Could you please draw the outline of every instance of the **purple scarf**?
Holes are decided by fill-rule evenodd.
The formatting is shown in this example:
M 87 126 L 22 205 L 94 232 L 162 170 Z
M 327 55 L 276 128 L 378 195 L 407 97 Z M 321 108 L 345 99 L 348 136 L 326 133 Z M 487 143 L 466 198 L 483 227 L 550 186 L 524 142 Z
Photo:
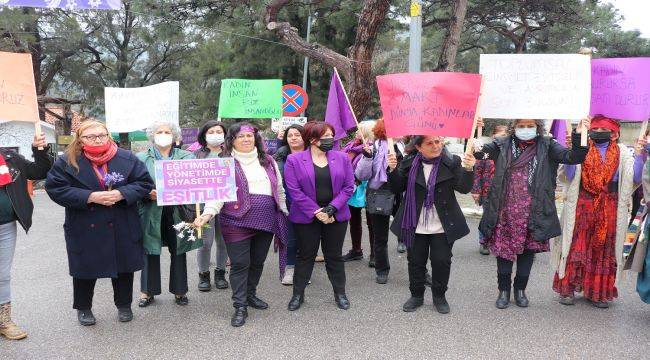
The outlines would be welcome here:
M 412 245 L 418 222 L 416 206 L 416 202 L 415 185 L 418 172 L 420 167 L 420 163 L 429 164 L 433 165 L 427 183 L 427 191 L 424 203 L 423 210 L 426 211 L 425 216 L 427 220 L 429 216 L 429 212 L 433 210 L 436 179 L 441 160 L 441 156 L 431 159 L 426 159 L 418 152 L 413 161 L 408 176 L 406 193 L 404 197 L 405 203 L 405 209 L 401 229 L 402 241 L 409 249 Z
M 363 143 L 359 142 L 355 139 L 354 139 L 347 144 L 342 151 L 347 154 L 349 155 L 347 156 L 353 155 L 351 159 L 351 162 L 354 170 L 356 166 L 360 160 L 360 156 L 359 156 L 363 151 Z

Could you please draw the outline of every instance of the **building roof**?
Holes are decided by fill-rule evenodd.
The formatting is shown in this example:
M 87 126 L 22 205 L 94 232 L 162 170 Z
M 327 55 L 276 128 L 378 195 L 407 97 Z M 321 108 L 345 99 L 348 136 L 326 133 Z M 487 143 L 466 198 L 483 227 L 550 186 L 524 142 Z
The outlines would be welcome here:
M 93 117 L 84 115 L 76 111 L 72 110 L 73 116 L 71 130 L 73 134 L 77 130 L 81 123 L 87 120 L 93 120 L 97 121 L 97 119 Z M 54 105 L 55 106 L 48 106 L 47 109 L 59 115 L 63 116 L 63 107 Z M 45 122 L 50 123 L 48 124 L 56 125 L 56 118 L 51 114 L 45 111 Z

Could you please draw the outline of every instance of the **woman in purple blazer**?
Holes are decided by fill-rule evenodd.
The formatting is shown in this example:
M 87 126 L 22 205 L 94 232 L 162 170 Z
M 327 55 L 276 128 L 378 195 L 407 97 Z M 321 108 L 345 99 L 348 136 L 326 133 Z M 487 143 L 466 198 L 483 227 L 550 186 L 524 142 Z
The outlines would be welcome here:
M 292 201 L 289 212 L 289 219 L 293 224 L 296 235 L 297 257 L 294 274 L 293 295 L 288 305 L 290 311 L 296 311 L 304 301 L 304 290 L 311 276 L 316 255 L 320 244 L 323 250 L 328 276 L 332 284 L 337 306 L 341 309 L 348 310 L 350 305 L 345 293 L 345 273 L 342 255 L 342 248 L 350 215 L 347 203 L 354 190 L 354 175 L 350 161 L 344 152 L 332 151 L 334 139 L 334 128 L 325 122 L 310 121 L 304 126 L 304 140 L 309 146 L 306 151 L 290 155 L 285 166 L 284 173 L 287 190 L 291 195 Z

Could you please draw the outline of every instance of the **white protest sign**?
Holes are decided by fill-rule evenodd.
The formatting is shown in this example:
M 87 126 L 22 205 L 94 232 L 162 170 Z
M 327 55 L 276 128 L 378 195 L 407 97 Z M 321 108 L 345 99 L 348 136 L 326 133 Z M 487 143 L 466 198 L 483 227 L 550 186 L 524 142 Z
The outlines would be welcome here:
M 575 54 L 481 54 L 480 59 L 480 72 L 484 80 L 482 91 L 482 106 L 479 112 L 483 118 L 526 119 L 583 119 L 589 115 L 591 95 L 591 73 L 590 56 Z
M 281 118 L 276 118 L 272 119 L 271 130 L 277 133 L 278 132 L 282 131 L 292 125 L 296 124 L 301 125 L 305 125 L 307 121 L 307 117 L 283 117 Z
M 173 81 L 140 88 L 105 88 L 105 111 L 107 128 L 112 132 L 130 132 L 144 129 L 155 121 L 164 121 L 179 124 L 179 82 Z

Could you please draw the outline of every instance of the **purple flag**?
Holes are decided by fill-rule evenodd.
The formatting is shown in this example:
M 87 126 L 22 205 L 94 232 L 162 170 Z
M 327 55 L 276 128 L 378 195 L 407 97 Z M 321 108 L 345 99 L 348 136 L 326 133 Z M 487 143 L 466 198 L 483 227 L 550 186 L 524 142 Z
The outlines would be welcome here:
M 551 127 L 550 132 L 554 139 L 560 144 L 566 147 L 566 134 L 567 136 L 566 121 L 564 120 L 553 120 Z
M 325 120 L 328 123 L 335 129 L 335 140 L 341 139 L 347 136 L 346 132 L 356 127 L 357 123 L 352 109 L 347 99 L 343 85 L 338 75 L 337 71 L 334 71 L 332 77 L 329 92 Z
M 0 0 L 0 6 L 32 7 L 43 8 L 60 8 L 68 10 L 90 9 L 101 10 L 120 10 L 122 5 L 122 0 L 7 0 Z

